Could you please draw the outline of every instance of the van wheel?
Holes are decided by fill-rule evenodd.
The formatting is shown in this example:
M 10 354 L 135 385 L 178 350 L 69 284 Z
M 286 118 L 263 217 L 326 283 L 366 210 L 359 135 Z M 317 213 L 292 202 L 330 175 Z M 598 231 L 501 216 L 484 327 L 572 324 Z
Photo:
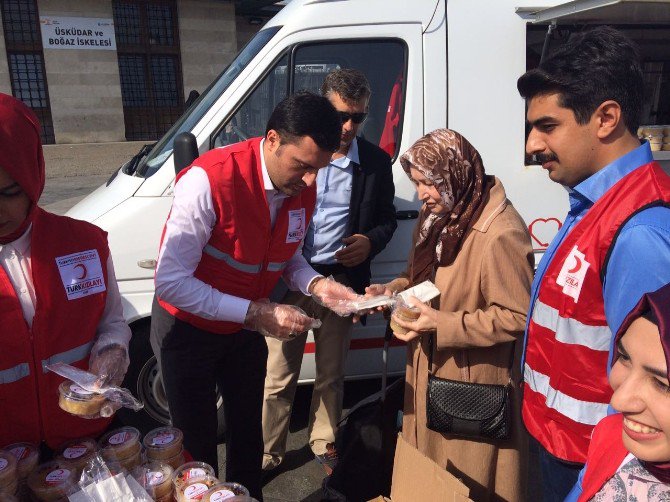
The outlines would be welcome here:
M 138 412 L 125 408 L 120 409 L 117 413 L 118 418 L 124 425 L 128 425 L 138 428 L 143 434 L 154 428 L 171 424 L 167 399 L 157 361 L 151 348 L 149 336 L 150 321 L 145 320 L 131 326 L 133 334 L 129 345 L 130 365 L 122 386 L 129 389 L 144 403 L 144 408 Z M 218 436 L 220 440 L 225 432 L 225 421 L 222 397 L 217 393 Z

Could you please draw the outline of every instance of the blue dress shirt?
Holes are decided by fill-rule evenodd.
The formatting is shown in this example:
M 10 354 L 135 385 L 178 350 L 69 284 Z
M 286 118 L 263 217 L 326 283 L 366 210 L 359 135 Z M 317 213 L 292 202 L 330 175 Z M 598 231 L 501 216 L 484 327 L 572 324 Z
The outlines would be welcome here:
M 325 264 L 337 264 L 334 254 L 344 247 L 342 240 L 345 236 L 348 224 L 353 178 L 353 163 L 360 164 L 359 159 L 357 141 L 354 137 L 346 156 L 331 161 L 329 165 L 318 171 L 316 183 L 317 187 L 317 194 L 315 210 L 304 241 L 303 255 L 310 263 Z
M 606 318 L 611 331 L 615 335 L 626 316 L 636 305 L 644 293 L 653 291 L 670 282 L 670 207 L 653 207 L 636 213 L 622 228 L 612 250 L 603 285 L 603 292 Z M 569 190 L 570 209 L 561 228 L 547 249 L 538 266 L 531 289 L 531 301 L 527 320 L 521 369 L 523 373 L 529 324 L 537 298 L 539 286 L 556 251 L 567 235 L 586 213 L 608 190 L 629 173 L 654 159 L 648 142 L 644 142 L 641 146 L 619 158 Z M 610 363 L 614 347 L 610 347 Z

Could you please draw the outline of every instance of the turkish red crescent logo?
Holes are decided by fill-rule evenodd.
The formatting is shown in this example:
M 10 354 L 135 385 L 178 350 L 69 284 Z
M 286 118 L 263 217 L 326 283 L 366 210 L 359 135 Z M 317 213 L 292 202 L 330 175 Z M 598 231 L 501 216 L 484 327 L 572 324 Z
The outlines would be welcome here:
M 84 279 L 87 275 L 87 269 L 85 265 L 81 263 L 74 266 L 74 269 L 81 268 L 81 275 L 76 277 L 74 277 L 78 280 Z
M 575 264 L 574 268 L 568 270 L 569 275 L 570 274 L 574 274 L 582 268 L 582 261 L 578 256 L 574 255 L 573 257 L 575 260 Z
M 532 239 L 542 249 L 546 249 L 549 245 L 550 241 L 545 242 L 543 237 L 547 238 L 546 231 L 541 233 L 541 228 L 546 226 L 546 224 L 556 224 L 556 233 L 562 228 L 562 222 L 558 218 L 552 217 L 548 218 L 538 218 L 534 220 L 529 224 L 528 229 Z

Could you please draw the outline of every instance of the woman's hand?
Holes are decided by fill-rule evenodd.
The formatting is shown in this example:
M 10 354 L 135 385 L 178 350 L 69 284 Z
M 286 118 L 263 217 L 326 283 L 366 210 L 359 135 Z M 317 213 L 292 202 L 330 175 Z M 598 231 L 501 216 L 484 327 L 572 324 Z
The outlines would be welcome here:
M 437 317 L 438 311 L 421 302 L 415 296 L 410 296 L 408 300 L 408 304 L 420 311 L 420 317 L 414 321 L 405 321 L 394 315 L 393 319 L 395 323 L 404 328 L 410 330 L 405 334 L 394 333 L 395 337 L 406 342 L 413 340 L 423 334 L 428 333 L 435 332 L 437 328 Z

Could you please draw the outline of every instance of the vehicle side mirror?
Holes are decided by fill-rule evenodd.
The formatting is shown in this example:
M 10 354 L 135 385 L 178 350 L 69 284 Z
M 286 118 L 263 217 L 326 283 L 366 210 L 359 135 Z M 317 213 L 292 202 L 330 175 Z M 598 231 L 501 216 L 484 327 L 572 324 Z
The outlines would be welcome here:
M 174 166 L 176 174 L 193 163 L 193 162 L 199 155 L 196 138 L 191 132 L 182 132 L 175 137 L 173 144 Z

